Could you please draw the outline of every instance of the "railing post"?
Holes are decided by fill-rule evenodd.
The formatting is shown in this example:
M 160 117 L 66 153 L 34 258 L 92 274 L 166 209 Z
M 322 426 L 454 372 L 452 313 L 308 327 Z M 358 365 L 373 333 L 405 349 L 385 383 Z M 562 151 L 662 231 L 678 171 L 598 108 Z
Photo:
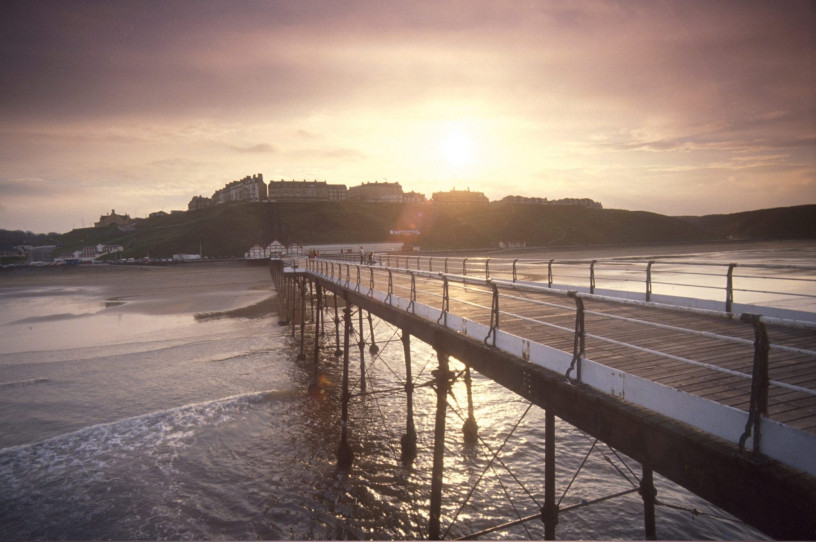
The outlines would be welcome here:
M 592 260 L 590 266 L 590 293 L 594 295 L 595 287 L 595 278 L 594 267 L 596 263 L 596 260 Z
M 369 289 L 367 293 L 368 296 L 372 296 L 374 289 L 374 274 L 373 267 L 369 267 L 370 274 L 369 279 Z
M 448 272 L 448 260 L 447 256 L 444 260 L 444 273 L 447 274 Z
M 733 271 L 737 264 L 735 263 L 730 263 L 728 269 L 727 274 L 726 297 L 726 301 L 725 312 L 732 312 L 733 298 Z
M 385 299 L 385 303 L 390 305 L 392 303 L 393 285 L 392 271 L 389 267 L 387 271 L 388 273 L 388 278 L 387 295 Z
M 548 287 L 550 287 L 551 288 L 553 284 L 553 280 L 552 265 L 554 261 L 552 258 L 548 263 Z
M 652 277 L 651 272 L 652 266 L 654 262 L 649 260 L 646 271 L 646 301 L 649 302 L 651 301 L 652 287 Z
M 443 282 L 442 307 L 440 316 L 437 321 L 437 325 L 444 321 L 443 325 L 447 327 L 447 316 L 449 309 L 449 294 L 448 277 L 445 275 L 442 276 Z
M 464 258 L 463 261 L 463 268 L 462 266 L 463 272 L 463 276 L 467 276 L 467 271 L 466 266 L 467 262 L 467 258 Z
M 585 356 L 585 318 L 583 301 L 575 291 L 569 291 L 568 296 L 574 298 L 576 305 L 576 318 L 574 338 L 573 358 L 566 374 L 566 378 L 571 381 L 570 376 L 571 372 L 576 369 L 576 381 L 580 382 L 582 377 L 582 360 Z
M 490 284 L 492 288 L 493 292 L 491 313 L 490 328 L 488 334 L 484 340 L 484 344 L 495 346 L 496 342 L 497 331 L 499 328 L 499 317 L 500 313 L 499 308 L 499 294 L 497 285 L 492 282 Z
M 761 418 L 768 415 L 769 367 L 768 355 L 770 347 L 766 328 L 759 315 L 749 314 L 742 314 L 740 319 L 753 325 L 755 338 L 754 345 L 754 358 L 751 383 L 751 396 L 749 406 L 749 417 L 739 443 L 740 451 L 744 450 L 745 442 L 753 431 L 753 452 L 760 453 L 761 430 Z
M 430 257 L 428 259 L 428 268 L 429 272 L 431 272 L 433 271 L 433 267 L 432 263 L 433 259 L 434 258 Z
M 485 278 L 486 280 L 490 278 L 489 268 L 489 264 L 490 258 L 487 258 L 485 262 Z
M 512 280 L 514 283 L 517 282 L 517 264 L 518 258 L 517 258 L 513 260 L 512 269 Z
M 361 274 L 360 265 L 356 265 L 356 286 L 355 290 L 359 293 L 360 292 L 361 280 Z
M 415 308 L 416 295 L 416 291 L 415 276 L 414 272 L 409 271 L 410 277 L 411 277 L 410 284 L 410 300 L 407 309 L 409 312 L 413 313 Z

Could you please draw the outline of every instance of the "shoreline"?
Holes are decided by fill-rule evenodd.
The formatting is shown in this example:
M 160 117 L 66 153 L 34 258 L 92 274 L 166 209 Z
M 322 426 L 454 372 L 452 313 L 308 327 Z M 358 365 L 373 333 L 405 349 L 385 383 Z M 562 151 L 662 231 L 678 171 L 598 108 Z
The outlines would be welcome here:
M 544 257 L 557 259 L 565 257 L 574 258 L 576 254 L 586 254 L 585 259 L 625 257 L 625 258 L 669 256 L 678 256 L 687 254 L 712 253 L 752 250 L 793 250 L 807 248 L 816 248 L 816 240 L 769 240 L 765 241 L 744 239 L 729 240 L 701 241 L 691 242 L 627 244 L 593 245 L 580 245 L 551 247 L 545 246 L 497 249 L 434 251 L 421 251 L 409 253 L 415 255 L 440 257 L 444 256 L 459 257 L 476 257 L 517 258 L 540 258 Z
M 0 274 L 0 300 L 6 295 L 16 296 L 15 290 L 44 291 L 43 295 L 83 295 L 97 299 L 107 314 L 135 313 L 157 315 L 212 313 L 226 312 L 255 305 L 276 295 L 267 267 L 249 265 L 243 261 L 220 261 L 202 265 L 185 264 L 156 266 L 140 265 L 104 265 L 20 268 L 15 272 Z

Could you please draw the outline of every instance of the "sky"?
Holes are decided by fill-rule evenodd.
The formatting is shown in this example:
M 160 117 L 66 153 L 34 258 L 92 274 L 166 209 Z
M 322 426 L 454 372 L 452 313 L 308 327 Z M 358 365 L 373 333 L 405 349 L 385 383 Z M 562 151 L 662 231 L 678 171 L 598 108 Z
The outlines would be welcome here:
M 154 211 L 184 209 L 194 195 L 209 196 L 230 181 L 261 172 L 266 180 L 316 180 L 353 186 L 368 182 L 399 182 L 405 191 L 432 192 L 471 189 L 496 200 L 508 195 L 591 198 L 610 208 L 651 211 L 669 215 L 701 215 L 816 203 L 816 1 L 689 0 L 438 1 L 176 1 L 72 1 L 4 0 L 0 6 L 0 228 L 59 233 L 91 225 L 110 210 L 140 218 Z

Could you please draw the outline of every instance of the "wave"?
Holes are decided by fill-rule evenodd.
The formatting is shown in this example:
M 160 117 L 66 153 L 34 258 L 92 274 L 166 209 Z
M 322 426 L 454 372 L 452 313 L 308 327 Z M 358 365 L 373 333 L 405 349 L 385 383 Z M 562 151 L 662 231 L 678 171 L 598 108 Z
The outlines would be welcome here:
M 197 361 L 212 363 L 220 363 L 247 358 L 258 355 L 273 354 L 279 350 L 266 348 L 267 349 L 255 349 L 226 356 L 217 358 L 196 360 Z
M 275 301 L 277 297 L 273 296 L 254 304 L 241 308 L 225 311 L 201 313 L 196 313 L 194 316 L 197 321 L 204 321 L 225 318 L 232 318 L 253 319 L 264 318 L 274 313 L 276 309 Z
M 2 470 L 10 457 L 26 456 L 30 459 L 38 455 L 50 459 L 57 453 L 75 458 L 77 453 L 84 456 L 111 453 L 115 450 L 132 450 L 138 448 L 156 449 L 169 445 L 175 445 L 197 427 L 220 424 L 231 421 L 245 409 L 259 403 L 284 402 L 301 397 L 300 391 L 266 390 L 195 403 L 91 426 L 36 442 L 0 449 L 0 481 L 3 477 Z
M 268 453 L 276 443 L 285 446 L 290 440 L 273 436 L 270 446 L 258 446 L 258 424 L 276 423 L 290 407 L 288 403 L 303 394 L 289 391 L 266 390 L 192 404 L 92 426 L 35 443 L 0 449 L 0 540 L 49 539 L 216 539 L 230 521 L 243 525 L 229 539 L 253 539 L 253 525 L 243 527 L 262 512 L 254 508 L 258 489 L 246 495 L 236 493 L 247 480 L 262 477 L 267 470 L 255 467 L 257 458 L 267 461 L 289 456 Z M 263 522 L 258 528 L 269 538 L 280 539 L 285 535 Z
M 32 324 L 49 322 L 84 318 L 96 315 L 96 313 L 87 312 L 89 313 L 61 313 L 39 316 L 28 317 L 9 322 L 9 325 L 13 325 Z
M 46 378 L 33 378 L 35 379 L 22 380 L 18 381 L 6 382 L 0 382 L 0 389 L 7 388 L 11 388 L 22 387 L 42 383 L 50 382 L 50 379 Z
M 202 346 L 220 342 L 230 339 L 240 340 L 242 337 L 231 332 L 224 331 L 209 334 L 205 336 L 199 335 L 183 336 L 176 338 L 138 340 L 94 346 L 45 350 L 27 350 L 0 354 L 0 366 L 44 364 L 101 360 L 113 357 L 134 356 L 150 354 L 154 355 L 180 349 Z

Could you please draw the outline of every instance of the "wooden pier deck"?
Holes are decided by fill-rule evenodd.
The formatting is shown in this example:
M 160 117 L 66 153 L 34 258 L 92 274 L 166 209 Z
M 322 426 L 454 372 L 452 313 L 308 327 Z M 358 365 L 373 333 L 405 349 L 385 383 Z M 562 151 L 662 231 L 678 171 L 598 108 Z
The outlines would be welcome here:
M 775 318 L 676 307 L 559 290 L 514 281 L 316 260 L 301 260 L 281 276 L 309 280 L 410 333 L 601 440 L 774 537 L 816 539 L 816 325 Z

